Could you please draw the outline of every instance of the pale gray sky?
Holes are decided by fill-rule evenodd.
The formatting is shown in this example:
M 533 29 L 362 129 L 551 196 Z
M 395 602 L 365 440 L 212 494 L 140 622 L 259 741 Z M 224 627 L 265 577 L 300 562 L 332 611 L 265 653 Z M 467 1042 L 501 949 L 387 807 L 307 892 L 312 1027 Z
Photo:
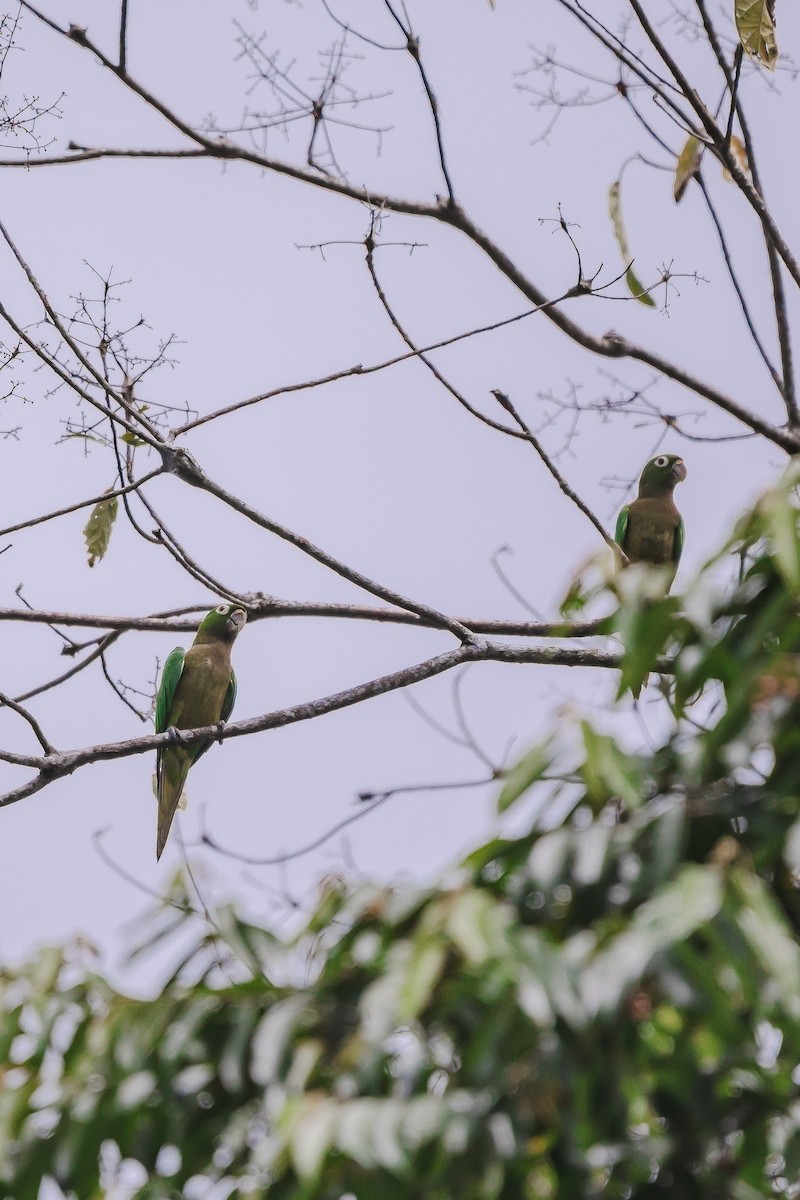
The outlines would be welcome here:
M 128 324 L 145 314 L 144 349 L 175 332 L 174 364 L 148 377 L 140 397 L 206 412 L 258 392 L 403 352 L 402 343 L 378 304 L 358 245 L 330 246 L 323 256 L 297 245 L 363 239 L 368 216 L 363 206 L 241 164 L 107 161 L 2 173 L 1 217 L 60 312 L 69 313 L 74 295 L 98 295 L 93 269 L 131 283 L 120 293 Z M 418 362 L 273 400 L 191 433 L 184 442 L 213 479 L 381 583 L 455 615 L 524 619 L 525 613 L 500 584 L 489 561 L 499 546 L 514 547 L 505 567 L 534 606 L 551 617 L 575 567 L 601 544 L 588 522 L 559 492 L 529 447 L 502 437 L 467 415 Z M 548 121 L 515 86 L 535 44 L 613 79 L 615 71 L 552 3 L 469 2 L 409 5 L 440 106 L 449 163 L 461 204 L 549 295 L 575 283 L 574 252 L 549 222 L 562 204 L 591 274 L 604 262 L 606 278 L 622 268 L 607 212 L 607 191 L 627 157 L 644 146 L 637 126 L 618 104 L 565 111 L 546 142 L 533 143 Z M 478 778 L 482 763 L 433 732 L 398 692 L 321 720 L 213 747 L 191 776 L 182 833 L 191 844 L 204 808 L 211 832 L 232 849 L 268 856 L 301 846 L 352 812 L 355 793 L 407 783 Z M 86 768 L 0 813 L 0 956 L 12 958 L 82 931 L 119 959 L 123 923 L 140 912 L 145 899 L 99 860 L 91 834 L 107 824 L 106 848 L 141 883 L 159 891 L 181 862 L 177 836 L 159 866 L 154 861 L 153 754 Z M 651 280 L 664 262 L 707 281 L 680 280 L 667 312 L 594 298 L 572 301 L 569 311 L 596 334 L 613 328 L 671 358 L 774 421 L 780 405 L 733 304 L 711 224 L 695 189 L 676 207 L 669 176 L 634 163 L 625 170 L 622 201 L 640 278 Z M 303 79 L 318 73 L 318 51 L 330 46 L 336 31 L 319 3 L 217 4 L 130 0 L 129 70 L 189 121 L 237 122 L 250 79 L 236 52 L 234 20 L 258 35 Z M 14 536 L 0 560 L 0 606 L 14 606 L 16 586 L 38 608 L 138 614 L 215 599 L 119 519 L 107 558 L 91 571 L 85 566 L 84 511 Z M 453 642 L 444 634 L 362 623 L 286 619 L 253 624 L 234 647 L 240 688 L 235 717 L 252 716 L 333 692 L 426 657 Z M 421 344 L 520 312 L 528 305 L 460 234 L 394 215 L 383 226 L 384 239 L 427 244 L 380 251 L 377 263 L 391 303 Z M 86 54 L 27 16 L 3 76 L 3 90 L 49 99 L 64 91 L 61 119 L 40 126 L 53 156 L 71 140 L 86 146 L 175 146 L 180 138 Z M 343 129 L 336 149 L 352 183 L 427 201 L 442 188 L 429 114 L 411 60 L 355 43 L 347 80 L 363 94 L 393 93 L 342 115 L 389 129 L 383 136 Z M 537 395 L 579 384 L 583 401 L 609 394 L 608 368 L 633 385 L 652 377 L 644 368 L 594 359 L 539 316 L 439 353 L 435 362 L 478 406 L 498 418 L 489 389 L 505 390 L 535 427 L 552 408 Z M 4 526 L 89 496 L 115 482 L 110 452 L 59 439 L 75 410 L 70 397 L 32 364 L 21 372 L 24 397 L 0 409 L 0 428 L 22 425 L 20 439 L 0 441 Z M 167 522 L 208 569 L 236 588 L 292 599 L 370 601 L 343 581 L 174 480 L 161 477 L 147 493 Z M 354 868 L 382 878 L 420 878 L 455 859 L 494 823 L 494 787 L 398 797 L 346 832 Z M 464 709 L 484 748 L 498 760 L 513 736 L 520 748 L 550 725 L 557 707 L 607 705 L 616 680 L 592 672 L 480 665 L 463 682 Z M 685 454 L 690 476 L 677 495 L 689 532 L 680 578 L 704 561 L 739 510 L 779 469 L 783 455 L 758 441 L 690 444 L 670 435 L 662 448 Z M 656 425 L 586 416 L 559 466 L 610 529 L 618 498 L 602 481 L 637 474 L 659 435 Z M 771 205 L 790 243 L 797 244 L 796 85 L 783 73 L 770 89 L 750 71 L 744 82 Z M 146 731 L 93 668 L 30 703 L 53 743 L 64 750 Z M 208 897 L 239 894 L 256 913 L 268 913 L 277 888 L 303 896 L 324 873 L 343 868 L 342 838 L 288 866 L 245 874 L 237 863 L 198 850 Z M 48 628 L 5 623 L 0 690 L 16 696 L 70 665 Z M 737 260 L 773 347 L 763 247 L 755 221 L 737 191 L 712 171 L 716 199 L 738 242 Z M 145 691 L 176 639 L 164 634 L 128 634 L 108 653 L 113 676 Z M 53 18 L 80 25 L 113 54 L 116 5 L 41 0 Z M 0 268 L 2 300 L 22 321 L 38 320 L 39 304 L 5 249 Z M 337 10 L 379 41 L 398 42 L 381 2 L 363 0 Z M 415 688 L 414 696 L 453 729 L 451 677 Z M 665 411 L 702 413 L 704 405 L 666 381 L 651 395 Z M 306 126 L 271 134 L 270 152 L 301 162 Z M 9 749 L 36 750 L 18 716 L 1 713 L 0 732 Z M 785 53 L 799 48 L 800 14 L 785 4 L 778 33 Z M 736 422 L 712 411 L 689 429 L 707 434 L 743 432 Z M 698 82 L 709 79 L 708 59 L 694 46 L 686 59 Z M 553 452 L 563 444 L 566 418 L 542 435 Z M 27 774 L 0 764 L 4 792 Z

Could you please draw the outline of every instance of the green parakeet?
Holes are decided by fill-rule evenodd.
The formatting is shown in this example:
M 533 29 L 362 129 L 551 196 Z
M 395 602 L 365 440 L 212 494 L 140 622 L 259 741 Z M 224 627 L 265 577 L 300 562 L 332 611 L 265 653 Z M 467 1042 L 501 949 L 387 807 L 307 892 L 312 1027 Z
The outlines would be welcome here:
M 674 580 L 684 543 L 684 523 L 674 503 L 673 492 L 675 485 L 686 478 L 687 470 L 680 456 L 663 454 L 648 461 L 640 475 L 638 497 L 620 511 L 616 524 L 615 539 L 630 562 L 643 562 L 668 566 L 666 590 L 670 589 Z
M 187 730 L 227 721 L 233 709 L 237 688 L 236 676 L 231 666 L 231 646 L 247 620 L 245 611 L 236 605 L 223 603 L 210 612 L 201 623 L 193 643 L 188 652 L 178 646 L 170 653 L 164 665 L 157 695 L 155 720 L 156 732 Z M 158 803 L 157 860 L 162 854 L 189 769 L 209 748 L 211 741 L 184 746 L 176 733 L 176 744 L 160 748 L 157 753 L 156 782 Z

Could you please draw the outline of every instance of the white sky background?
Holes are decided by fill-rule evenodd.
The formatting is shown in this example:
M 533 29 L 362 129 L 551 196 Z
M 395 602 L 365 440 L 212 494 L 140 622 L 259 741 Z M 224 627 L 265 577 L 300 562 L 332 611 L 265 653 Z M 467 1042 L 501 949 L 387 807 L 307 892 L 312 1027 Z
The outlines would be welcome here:
M 358 204 L 242 164 L 110 161 L 3 173 L 0 215 L 60 312 L 70 312 L 75 294 L 99 294 L 87 265 L 130 281 L 119 308 L 150 325 L 143 349 L 176 332 L 175 366 L 148 376 L 139 397 L 207 411 L 274 387 L 402 353 L 404 347 L 379 306 L 357 244 L 299 251 L 296 244 L 363 239 L 368 213 Z M 587 521 L 560 493 L 530 447 L 497 434 L 467 415 L 418 362 L 276 399 L 197 430 L 182 441 L 214 480 L 376 580 L 455 616 L 526 618 L 492 571 L 490 557 L 503 543 L 514 547 L 504 566 L 537 609 L 552 617 L 574 568 L 601 543 Z M 440 106 L 450 169 L 461 204 L 549 295 L 575 283 L 574 252 L 550 222 L 561 203 L 591 273 L 604 262 L 606 279 L 623 267 L 607 214 L 607 189 L 644 138 L 621 102 L 565 112 L 546 143 L 532 144 L 548 120 L 515 85 L 535 43 L 611 79 L 617 72 L 553 3 L 472 0 L 410 7 Z M 351 813 L 355 793 L 409 782 L 478 778 L 484 767 L 422 723 L 399 692 L 320 720 L 215 746 L 191 774 L 182 832 L 191 844 L 204 805 L 212 834 L 232 849 L 267 856 L 302 845 Z M 6 960 L 82 931 L 101 943 L 116 964 L 126 941 L 120 929 L 147 901 L 98 859 L 91 834 L 109 824 L 106 849 L 145 886 L 161 890 L 181 861 L 177 836 L 156 866 L 152 754 L 87 768 L 0 813 L 0 955 Z M 663 354 L 774 422 L 781 407 L 732 298 L 710 222 L 696 188 L 676 207 L 670 175 L 632 164 L 623 178 L 623 205 L 639 277 L 650 282 L 664 262 L 709 281 L 680 280 L 667 312 L 591 298 L 572 301 L 567 310 L 596 334 L 613 328 Z M 278 49 L 304 83 L 337 32 L 319 3 L 215 4 L 130 0 L 129 71 L 191 122 L 235 123 L 242 111 L 249 69 L 236 58 L 234 19 Z M 0 606 L 14 606 L 17 584 L 36 608 L 143 615 L 167 607 L 217 602 L 158 549 L 141 541 L 120 515 L 107 558 L 90 572 L 82 539 L 86 510 L 12 537 L 0 561 Z M 235 647 L 239 719 L 309 700 L 408 665 L 453 644 L 446 634 L 347 621 L 283 619 L 248 626 Z M 385 240 L 428 243 L 414 252 L 386 247 L 376 259 L 391 302 L 420 345 L 520 312 L 530 306 L 460 234 L 394 215 L 382 227 Z M 86 146 L 175 146 L 179 137 L 83 51 L 26 17 L 3 77 L 3 91 L 49 98 L 64 90 L 61 120 L 40 127 L 54 155 L 71 139 Z M 603 368 L 634 384 L 652 376 L 634 364 L 595 359 L 539 317 L 437 353 L 436 364 L 485 411 L 500 418 L 489 389 L 505 390 L 535 428 L 552 409 L 538 394 L 580 383 L 583 401 L 610 394 Z M 336 149 L 352 183 L 426 201 L 442 188 L 429 112 L 410 57 L 356 45 L 347 81 L 363 93 L 394 92 L 342 115 L 386 127 L 379 158 L 375 134 L 341 130 Z M 111 452 L 59 439 L 75 405 L 43 372 L 22 371 L 23 396 L 0 409 L 0 430 L 21 424 L 20 440 L 0 440 L 3 526 L 92 495 L 115 482 Z M 164 476 L 147 493 L 190 552 L 231 587 L 290 599 L 370 602 L 370 598 L 198 492 Z M 397 797 L 346 832 L 356 869 L 384 879 L 426 878 L 492 829 L 495 788 Z M 462 690 L 467 716 L 489 754 L 499 760 L 511 736 L 521 746 L 549 727 L 559 705 L 607 706 L 617 681 L 598 672 L 482 665 L 471 668 Z M 662 449 L 685 454 L 690 476 L 676 495 L 689 533 L 678 585 L 713 550 L 734 516 L 782 465 L 781 452 L 757 440 L 694 445 L 671 434 Z M 770 204 L 789 243 L 798 245 L 797 87 L 786 72 L 766 84 L 749 70 L 743 84 Z M 558 465 L 610 529 L 619 498 L 603 481 L 635 476 L 657 442 L 659 427 L 621 418 L 605 424 L 590 413 Z M 29 704 L 53 743 L 63 750 L 147 732 L 93 668 Z M 253 870 L 199 849 L 206 898 L 244 894 L 252 911 L 265 916 L 284 887 L 302 897 L 324 873 L 343 868 L 343 841 L 339 838 L 282 870 Z M 769 346 L 775 345 L 762 240 L 746 201 L 710 167 L 709 176 Z M 1 690 L 15 696 L 69 667 L 50 629 L 6 622 L 2 627 Z M 113 676 L 146 691 L 175 636 L 128 633 L 108 654 Z M 116 4 L 42 1 L 53 18 L 80 25 L 113 56 Z M 38 319 L 38 302 L 5 248 L 0 256 L 1 300 L 22 320 Z M 337 11 L 379 41 L 399 41 L 381 2 L 341 3 Z M 438 719 L 454 727 L 451 676 L 418 686 L 414 694 Z M 702 413 L 703 403 L 666 381 L 651 396 L 665 411 Z M 303 163 L 307 124 L 270 136 L 270 152 Z M 712 98 L 719 88 L 704 47 L 683 48 L 683 62 Z M 798 54 L 800 16 L 791 4 L 778 5 L 780 49 Z M 2 744 L 22 752 L 38 749 L 19 717 L 3 712 Z M 742 433 L 734 420 L 709 411 L 692 432 Z M 568 415 L 542 435 L 553 453 L 563 445 Z M 2 792 L 28 776 L 0 763 Z

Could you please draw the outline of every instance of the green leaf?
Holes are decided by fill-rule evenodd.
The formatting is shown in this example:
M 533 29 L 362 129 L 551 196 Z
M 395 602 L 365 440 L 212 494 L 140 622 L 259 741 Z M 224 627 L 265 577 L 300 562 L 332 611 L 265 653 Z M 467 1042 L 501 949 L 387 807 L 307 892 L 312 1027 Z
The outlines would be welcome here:
M 497 802 L 498 812 L 503 813 L 536 782 L 540 779 L 551 763 L 551 740 L 548 738 L 532 747 L 518 762 L 505 773 L 505 781 Z
M 632 268 L 633 259 L 624 224 L 621 207 L 621 180 L 617 180 L 610 186 L 608 202 L 610 215 L 615 235 L 624 261 L 628 264 L 625 277 L 628 288 L 632 295 L 644 305 L 650 307 L 655 307 L 655 303 L 650 295 L 646 292 L 636 276 Z
M 566 618 L 581 614 L 586 607 L 591 595 L 580 575 L 576 575 L 562 601 L 559 608 L 560 615 Z
M 489 892 L 484 889 L 470 888 L 455 894 L 447 919 L 448 932 L 468 962 L 479 966 L 499 957 L 505 952 L 509 915 L 508 910 L 499 905 Z
M 650 294 L 646 292 L 643 286 L 634 272 L 631 265 L 626 272 L 625 277 L 626 283 L 632 296 L 648 307 L 656 307 L 655 302 Z
M 770 980 L 770 991 L 778 997 L 786 1011 L 796 1021 L 800 1016 L 800 950 L 784 915 L 764 881 L 749 871 L 738 869 L 733 872 L 731 878 L 732 889 L 740 901 L 736 920 L 750 947 L 753 954 Z
M 426 1007 L 443 969 L 446 957 L 446 948 L 440 940 L 426 937 L 421 943 L 415 943 L 412 955 L 408 963 L 400 992 L 397 1010 L 397 1017 L 404 1022 L 415 1020 Z
M 782 488 L 776 488 L 766 493 L 761 499 L 760 508 L 764 516 L 767 530 L 772 540 L 772 549 L 779 569 L 787 583 L 794 591 L 800 590 L 800 549 L 797 532 L 797 511 L 792 502 L 790 494 Z
M 593 808 L 597 812 L 611 800 L 619 800 L 629 809 L 638 808 L 643 802 L 643 773 L 638 759 L 622 750 L 613 738 L 598 732 L 587 721 L 581 722 L 585 749 L 585 759 L 580 770 Z
M 648 594 L 646 588 L 642 591 L 624 597 L 623 602 L 616 616 L 617 629 L 623 641 L 624 653 L 618 691 L 620 697 L 628 688 L 636 695 L 648 676 L 674 630 L 678 602 L 673 596 L 653 601 Z M 656 582 L 644 577 L 643 584 L 649 585 Z M 636 569 L 642 571 L 641 567 L 631 567 L 629 571 Z M 655 576 L 655 568 L 650 570 Z
M 337 1117 L 337 1105 L 334 1100 L 312 1095 L 305 1097 L 292 1122 L 290 1138 L 290 1147 L 295 1169 L 302 1180 L 314 1177 L 319 1171 L 323 1161 L 334 1140 Z
M 680 202 L 691 180 L 697 172 L 703 151 L 703 145 L 695 136 L 689 136 L 677 160 L 673 188 L 674 199 L 676 203 Z
M 775 33 L 774 0 L 735 0 L 735 21 L 741 43 L 745 51 L 763 64 L 770 70 L 775 70 L 778 57 L 778 51 Z
M 627 990 L 641 979 L 655 956 L 672 946 L 682 943 L 691 933 L 712 919 L 719 911 L 723 899 L 722 876 L 716 866 L 687 864 L 673 881 L 660 887 L 650 900 L 639 907 L 629 926 L 609 943 L 581 973 L 580 984 L 585 1005 L 592 1014 L 615 1009 Z
M 128 445 L 135 447 L 140 447 L 147 444 L 130 431 L 126 431 L 121 436 L 121 440 Z
M 108 499 L 102 500 L 96 504 L 91 513 L 84 529 L 84 534 L 88 555 L 88 564 L 91 569 L 97 562 L 101 561 L 107 552 L 114 523 L 117 515 L 118 503 L 116 495 Z

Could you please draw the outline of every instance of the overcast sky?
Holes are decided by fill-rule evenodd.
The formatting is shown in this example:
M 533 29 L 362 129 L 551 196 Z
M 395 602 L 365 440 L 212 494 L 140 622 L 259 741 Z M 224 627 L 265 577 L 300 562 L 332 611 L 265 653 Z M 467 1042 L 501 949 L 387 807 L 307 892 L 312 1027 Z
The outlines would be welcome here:
M 3 173 L 0 216 L 60 312 L 71 313 L 77 296 L 99 297 L 98 272 L 120 281 L 119 324 L 147 323 L 130 340 L 144 355 L 174 332 L 173 361 L 142 383 L 140 399 L 206 412 L 262 391 L 399 354 L 405 348 L 376 300 L 359 245 L 302 246 L 363 240 L 369 218 L 364 206 L 239 163 L 103 161 Z M 534 607 L 552 617 L 574 569 L 602 544 L 591 526 L 558 490 L 530 449 L 471 418 L 418 362 L 388 371 L 278 398 L 192 432 L 183 442 L 214 480 L 376 580 L 453 615 L 525 619 L 525 611 L 496 578 L 490 559 L 505 544 L 504 567 Z M 553 3 L 471 0 L 457 4 L 409 4 L 440 107 L 450 169 L 461 204 L 549 295 L 575 283 L 575 254 L 552 222 L 561 204 L 589 273 L 616 274 L 623 266 L 608 217 L 606 193 L 627 158 L 647 144 L 620 102 L 564 111 L 546 141 L 537 140 L 550 119 L 521 88 L 534 44 L 612 80 L 616 72 Z M 214 747 L 191 774 L 181 832 L 191 846 L 202 811 L 213 834 L 231 849 L 267 857 L 299 848 L 351 813 L 357 792 L 420 782 L 479 779 L 486 765 L 424 723 L 399 692 L 320 720 Z M 124 926 L 147 900 L 100 860 L 92 834 L 106 825 L 105 847 L 128 873 L 158 892 L 182 861 L 177 835 L 156 866 L 152 754 L 87 768 L 0 813 L 0 955 L 13 959 L 81 931 L 101 943 L 116 969 L 125 943 Z M 567 310 L 596 334 L 613 328 L 669 357 L 771 420 L 780 421 L 780 405 L 730 294 L 715 235 L 696 189 L 675 206 L 670 175 L 633 163 L 624 172 L 623 204 L 639 277 L 651 281 L 665 262 L 683 274 L 665 312 L 628 301 L 575 299 Z M 191 123 L 238 124 L 245 106 L 266 109 L 271 97 L 238 54 L 236 21 L 309 87 L 337 31 L 320 3 L 236 3 L 202 6 L 186 0 L 131 0 L 128 62 L 131 73 Z M 398 796 L 319 850 L 280 868 L 251 869 L 204 850 L 190 851 L 208 898 L 239 895 L 253 913 L 267 916 L 284 891 L 301 898 L 331 870 L 397 880 L 429 878 L 495 825 L 495 787 Z M 164 608 L 217 601 L 120 519 L 105 561 L 87 569 L 83 511 L 14 536 L 0 560 L 0 606 L 16 606 L 15 587 L 37 608 L 142 615 Z M 419 660 L 453 644 L 446 634 L 360 622 L 288 619 L 251 624 L 234 648 L 240 718 L 325 695 Z M 346 82 L 369 101 L 336 112 L 368 129 L 335 128 L 336 157 L 354 184 L 426 201 L 443 190 L 429 113 L 410 57 L 353 40 Z M 67 146 L 174 147 L 181 139 L 84 51 L 26 17 L 2 77 L 2 92 L 59 101 L 60 116 L 38 126 L 49 157 Z M 418 247 L 385 247 L 377 257 L 382 283 L 409 333 L 422 345 L 523 311 L 528 304 L 459 233 L 392 215 L 381 236 Z M 650 371 L 590 357 L 539 316 L 438 353 L 436 364 L 482 410 L 498 418 L 489 391 L 502 388 L 536 427 L 576 385 L 583 403 L 613 394 L 609 368 L 632 387 L 650 382 Z M 0 430 L 21 426 L 19 437 L 0 441 L 4 526 L 90 496 L 115 483 L 109 451 L 62 435 L 78 414 L 70 396 L 32 362 L 19 371 L 20 392 L 0 410 Z M 231 587 L 290 599 L 370 602 L 358 590 L 200 494 L 165 476 L 147 494 L 193 555 Z M 547 729 L 563 706 L 594 711 L 608 707 L 615 681 L 596 672 L 479 665 L 462 682 L 463 711 L 484 750 L 497 762 Z M 689 530 L 678 585 L 707 558 L 743 506 L 781 467 L 783 455 L 759 441 L 690 443 L 670 434 L 659 448 L 684 454 L 690 475 L 676 496 Z M 635 477 L 661 437 L 657 424 L 584 415 L 559 467 L 610 529 L 622 494 L 607 482 Z M 748 70 L 743 86 L 759 142 L 768 198 L 789 244 L 798 245 L 796 133 L 797 85 L 786 71 L 769 83 Z M 97 666 L 30 702 L 53 744 L 65 750 L 148 731 L 111 691 Z M 4 623 L 1 691 L 19 695 L 69 667 L 56 633 L 38 626 Z M 770 348 L 774 346 L 763 244 L 745 201 L 711 169 L 709 175 Z M 124 636 L 108 655 L 112 677 L 146 693 L 175 636 L 137 633 Z M 743 428 L 667 381 L 648 395 L 697 434 L 739 434 Z M 54 19 L 82 26 L 113 56 L 116 21 L 106 2 L 41 2 Z M 23 322 L 39 320 L 39 304 L 7 250 L 0 257 L 1 300 Z M 363 0 L 338 10 L 378 43 L 398 44 L 398 34 L 379 0 Z M 414 697 L 447 728 L 457 730 L 451 676 L 416 687 Z M 303 164 L 308 123 L 270 133 L 269 152 Z M 683 49 L 694 79 L 715 98 L 719 86 L 701 45 Z M 0 714 L 3 746 L 35 753 L 35 743 L 17 715 Z M 798 52 L 800 15 L 788 4 L 779 7 L 781 49 Z M 542 434 L 552 453 L 564 448 L 569 413 Z M 3 791 L 28 776 L 0 763 Z

